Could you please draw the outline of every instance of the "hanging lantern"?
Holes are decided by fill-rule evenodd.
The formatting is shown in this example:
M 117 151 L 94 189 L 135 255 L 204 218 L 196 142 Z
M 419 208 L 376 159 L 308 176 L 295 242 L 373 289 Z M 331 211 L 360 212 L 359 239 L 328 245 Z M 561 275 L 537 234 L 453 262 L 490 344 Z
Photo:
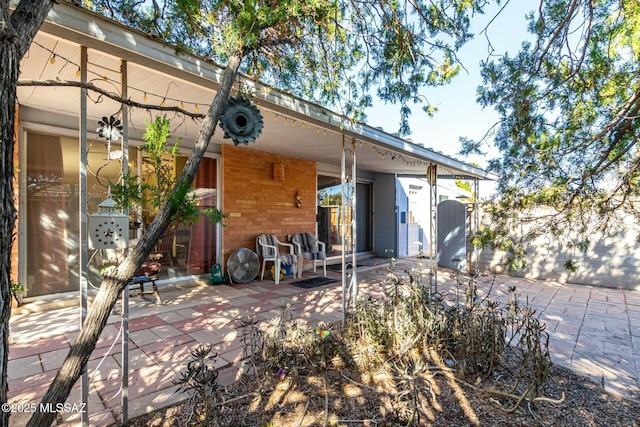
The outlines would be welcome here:
M 256 140 L 261 133 L 264 126 L 263 118 L 258 108 L 249 99 L 245 99 L 241 94 L 236 97 L 230 97 L 224 110 L 220 118 L 220 125 L 224 132 L 224 138 L 231 138 L 236 146 L 241 143 L 247 144 Z
M 117 211 L 115 201 L 109 198 L 98 205 L 98 212 L 90 215 L 89 222 L 89 245 L 90 249 L 124 249 L 128 247 L 129 219 L 127 215 Z

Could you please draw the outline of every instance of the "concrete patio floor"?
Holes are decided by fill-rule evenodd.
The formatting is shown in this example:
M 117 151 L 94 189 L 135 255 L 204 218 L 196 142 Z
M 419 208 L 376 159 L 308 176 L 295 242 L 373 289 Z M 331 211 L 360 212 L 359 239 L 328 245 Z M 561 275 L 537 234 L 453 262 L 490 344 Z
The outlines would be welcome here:
M 186 395 L 177 393 L 173 381 L 184 368 L 190 351 L 200 343 L 212 345 L 217 352 L 221 383 L 230 385 L 240 374 L 243 348 L 235 324 L 243 317 L 254 315 L 263 320 L 275 317 L 283 304 L 290 304 L 295 318 L 304 319 L 312 326 L 320 322 L 334 322 L 342 319 L 340 273 L 328 270 L 328 275 L 337 279 L 337 283 L 310 289 L 296 288 L 288 278 L 276 286 L 272 280 L 256 281 L 247 284 L 210 286 L 204 281 L 192 281 L 160 287 L 164 304 L 158 306 L 152 296 L 134 296 L 136 287 L 131 287 L 129 358 L 129 419 L 185 399 Z M 478 293 L 483 296 L 490 290 L 491 298 L 505 304 L 509 297 L 508 286 L 514 286 L 522 304 L 527 301 L 544 322 L 551 337 L 550 348 L 553 361 L 604 385 L 605 390 L 627 397 L 639 397 L 640 349 L 640 292 L 500 276 L 483 275 L 478 280 Z M 9 381 L 9 403 L 38 404 L 79 332 L 79 309 L 75 306 L 30 312 L 28 306 L 11 316 L 11 338 L 8 373 Z M 89 362 L 90 391 L 88 408 L 91 426 L 109 426 L 121 420 L 120 379 L 122 346 L 120 333 L 121 317 L 113 313 Z M 387 264 L 357 270 L 362 295 L 381 295 L 387 272 Z M 77 384 L 68 400 L 70 411 L 62 414 L 64 425 L 77 425 L 80 418 L 80 392 Z M 450 300 L 455 293 L 454 281 L 448 271 L 439 271 L 439 291 Z M 12 412 L 10 426 L 24 426 L 30 414 L 25 412 Z M 416 264 L 416 258 L 397 261 L 396 270 L 401 272 Z M 310 277 L 315 273 L 306 271 L 303 276 Z

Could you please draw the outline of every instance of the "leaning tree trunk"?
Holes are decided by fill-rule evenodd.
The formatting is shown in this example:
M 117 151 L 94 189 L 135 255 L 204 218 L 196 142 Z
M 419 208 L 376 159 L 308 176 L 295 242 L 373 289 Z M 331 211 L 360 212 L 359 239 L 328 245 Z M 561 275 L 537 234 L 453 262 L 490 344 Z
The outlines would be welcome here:
M 16 214 L 14 195 L 14 165 L 16 98 L 16 88 L 19 72 L 19 64 L 52 5 L 51 0 L 24 0 L 17 5 L 13 13 L 9 9 L 9 2 L 2 0 L 0 4 L 0 376 L 0 404 L 6 403 L 8 388 L 7 377 L 9 325 L 11 310 L 11 262 Z M 8 426 L 9 412 L 0 411 L 0 426 Z
M 165 204 L 133 251 L 118 267 L 113 275 L 105 278 L 91 307 L 79 335 L 73 344 L 54 380 L 41 401 L 47 408 L 49 404 L 63 403 L 67 400 L 73 386 L 85 368 L 88 360 L 95 347 L 100 335 L 119 296 L 148 255 L 157 241 L 167 228 L 175 211 L 169 203 Z M 194 147 L 177 183 L 185 181 L 192 182 L 195 177 L 202 159 L 233 86 L 241 58 L 233 55 L 229 61 L 222 78 L 221 84 L 201 128 Z M 51 412 L 35 412 L 26 426 L 32 427 L 49 426 L 54 420 L 56 414 Z

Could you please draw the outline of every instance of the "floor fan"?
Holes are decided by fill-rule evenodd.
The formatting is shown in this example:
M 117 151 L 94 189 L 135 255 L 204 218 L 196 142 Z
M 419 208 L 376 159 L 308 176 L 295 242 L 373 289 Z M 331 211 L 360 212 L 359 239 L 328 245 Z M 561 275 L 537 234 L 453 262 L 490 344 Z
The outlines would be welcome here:
M 232 282 L 241 283 L 246 283 L 254 280 L 258 273 L 260 265 L 258 255 L 248 248 L 240 248 L 231 254 L 227 262 L 227 274 Z

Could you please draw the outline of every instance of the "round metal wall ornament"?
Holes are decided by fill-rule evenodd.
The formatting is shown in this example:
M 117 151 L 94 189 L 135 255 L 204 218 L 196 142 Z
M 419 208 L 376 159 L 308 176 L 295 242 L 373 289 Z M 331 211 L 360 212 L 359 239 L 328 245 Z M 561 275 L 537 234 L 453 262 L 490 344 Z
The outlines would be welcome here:
M 224 138 L 231 138 L 236 146 L 241 143 L 247 144 L 256 140 L 261 133 L 264 126 L 263 118 L 258 108 L 249 99 L 245 99 L 241 94 L 236 97 L 230 97 L 224 110 L 220 118 L 220 125 L 224 132 Z

